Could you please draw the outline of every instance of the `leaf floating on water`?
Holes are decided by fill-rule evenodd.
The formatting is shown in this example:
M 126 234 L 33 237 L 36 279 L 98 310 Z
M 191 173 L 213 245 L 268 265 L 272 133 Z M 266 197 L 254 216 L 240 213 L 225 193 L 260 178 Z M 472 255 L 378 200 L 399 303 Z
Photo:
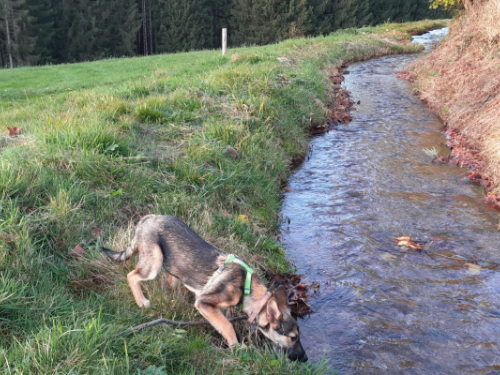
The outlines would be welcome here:
M 403 236 L 401 237 L 396 238 L 396 242 L 398 246 L 402 247 L 406 247 L 411 249 L 420 251 L 424 248 L 419 244 L 414 241 L 411 237 L 407 236 Z
M 475 275 L 479 275 L 481 272 L 482 267 L 476 264 L 468 263 L 464 263 L 464 267 L 466 267 L 468 268 L 467 272 L 470 274 Z

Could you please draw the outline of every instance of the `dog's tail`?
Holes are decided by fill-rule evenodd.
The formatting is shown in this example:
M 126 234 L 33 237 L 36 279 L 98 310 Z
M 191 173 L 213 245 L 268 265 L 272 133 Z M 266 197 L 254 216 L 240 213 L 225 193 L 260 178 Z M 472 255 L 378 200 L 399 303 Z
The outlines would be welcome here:
M 124 261 L 128 260 L 134 256 L 137 252 L 134 242 L 124 251 L 122 252 L 117 252 L 104 247 L 102 247 L 102 249 L 106 254 L 108 257 L 116 261 Z

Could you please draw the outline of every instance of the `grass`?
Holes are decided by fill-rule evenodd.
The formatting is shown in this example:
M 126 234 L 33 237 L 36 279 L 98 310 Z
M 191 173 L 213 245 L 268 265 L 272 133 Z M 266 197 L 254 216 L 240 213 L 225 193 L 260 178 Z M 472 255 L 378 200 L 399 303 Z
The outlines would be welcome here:
M 499 125 L 500 111 L 500 57 L 500 0 L 491 0 L 487 2 L 475 2 L 471 9 L 451 23 L 450 31 L 445 41 L 431 54 L 413 66 L 411 72 L 417 79 L 418 91 L 421 97 L 429 103 L 430 108 L 442 118 L 448 127 L 455 129 L 465 138 L 470 149 L 478 151 L 487 162 L 486 169 L 480 172 L 485 176 L 492 179 L 495 193 L 500 194 L 500 129 Z
M 136 308 L 125 278 L 135 262 L 123 265 L 109 262 L 98 250 L 102 242 L 118 250 L 126 248 L 138 218 L 149 213 L 178 215 L 202 236 L 217 247 L 244 257 L 264 275 L 293 272 L 276 237 L 282 191 L 294 162 L 302 159 L 307 148 L 307 126 L 327 120 L 332 88 L 325 74 L 341 64 L 391 53 L 414 52 L 419 48 L 408 44 L 408 25 L 388 25 L 375 28 L 343 31 L 321 38 L 289 40 L 274 46 L 240 48 L 231 51 L 232 56 L 222 58 L 217 50 L 46 67 L 0 70 L 0 125 L 21 127 L 22 133 L 17 137 L 0 136 L 0 350 L 0 372 L 7 374 L 219 374 L 222 370 L 228 374 L 319 374 L 329 372 L 326 363 L 292 364 L 261 346 L 242 323 L 236 327 L 241 340 L 250 347 L 232 353 L 224 348 L 221 337 L 209 327 L 183 330 L 159 326 L 124 338 L 115 335 L 129 327 L 162 316 L 173 319 L 198 319 L 190 293 L 169 291 L 164 276 L 143 286 L 153 306 L 146 311 Z M 80 258 L 71 254 L 76 243 L 86 251 Z M 428 21 L 420 23 L 429 29 L 444 25 Z M 227 151 L 235 148 L 237 157 Z

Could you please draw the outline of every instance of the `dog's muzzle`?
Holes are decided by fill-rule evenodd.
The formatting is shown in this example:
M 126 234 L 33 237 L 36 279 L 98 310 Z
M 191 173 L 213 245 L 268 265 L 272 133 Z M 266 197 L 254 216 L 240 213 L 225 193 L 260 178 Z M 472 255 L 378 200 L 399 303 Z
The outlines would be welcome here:
M 295 343 L 293 347 L 287 349 L 283 349 L 283 350 L 287 355 L 290 360 L 295 361 L 305 362 L 309 360 L 306 353 L 302 346 L 299 338 Z

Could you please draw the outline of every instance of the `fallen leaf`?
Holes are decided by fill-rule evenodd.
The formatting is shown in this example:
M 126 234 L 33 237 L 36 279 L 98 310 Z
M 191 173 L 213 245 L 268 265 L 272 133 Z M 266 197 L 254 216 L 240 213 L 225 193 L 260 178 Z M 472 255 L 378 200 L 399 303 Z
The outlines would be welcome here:
M 238 216 L 237 219 L 242 222 L 247 222 L 249 221 L 248 216 L 249 215 L 242 214 Z
M 467 272 L 473 275 L 477 275 L 481 273 L 481 266 L 480 266 L 476 264 L 468 263 L 464 263 L 464 267 L 466 267 L 468 268 Z
M 72 251 L 71 254 L 72 255 L 76 257 L 81 257 L 85 251 L 78 243 Z
M 8 132 L 9 132 L 9 136 L 13 137 L 19 135 L 21 133 L 22 129 L 17 127 L 17 125 L 12 128 L 11 128 L 7 126 Z
M 396 238 L 397 241 L 409 241 L 412 239 L 408 236 L 404 236 Z
M 417 243 L 412 239 L 408 236 L 404 236 L 396 238 L 397 245 L 401 247 L 406 247 L 415 250 L 419 250 L 419 251 L 423 249 L 422 245 L 421 245 Z

